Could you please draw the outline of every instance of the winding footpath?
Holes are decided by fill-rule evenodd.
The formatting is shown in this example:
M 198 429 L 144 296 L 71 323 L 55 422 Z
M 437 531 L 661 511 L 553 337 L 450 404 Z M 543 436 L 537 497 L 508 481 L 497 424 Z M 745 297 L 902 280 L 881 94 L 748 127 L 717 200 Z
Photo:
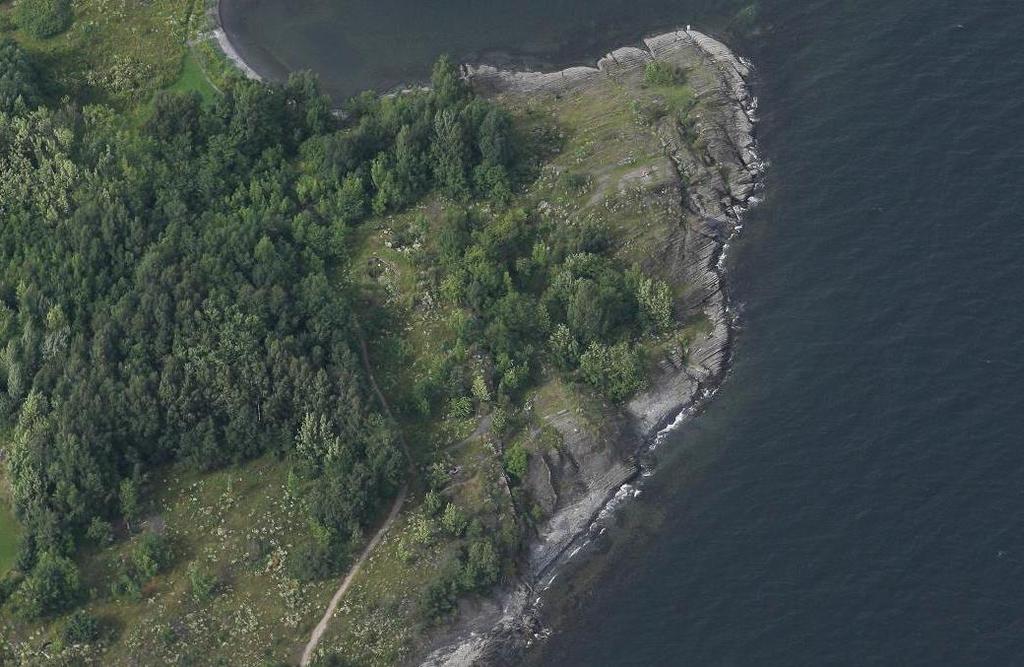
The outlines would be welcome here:
M 386 520 L 364 549 L 336 591 L 319 623 L 314 629 L 303 653 L 300 664 L 304 667 L 308 666 L 340 602 L 372 553 L 397 518 L 409 491 L 409 481 L 412 477 L 413 465 L 409 448 L 400 430 L 396 428 L 398 441 L 408 461 L 409 473 L 392 505 Z M 387 417 L 397 425 L 388 403 L 376 382 L 371 369 L 367 347 L 364 337 L 357 324 L 355 328 L 359 339 L 361 355 L 365 370 L 377 399 Z

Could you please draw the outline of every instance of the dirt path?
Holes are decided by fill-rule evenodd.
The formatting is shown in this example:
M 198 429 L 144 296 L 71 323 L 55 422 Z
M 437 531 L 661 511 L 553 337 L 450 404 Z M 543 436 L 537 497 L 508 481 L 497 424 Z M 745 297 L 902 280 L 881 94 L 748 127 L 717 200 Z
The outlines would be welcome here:
M 305 667 L 310 664 L 313 654 L 340 602 L 365 563 L 375 548 L 396 519 L 401 509 L 408 491 L 407 483 L 401 489 L 386 520 L 363 551 L 348 573 L 328 605 L 324 615 L 314 630 L 304 650 L 300 664 Z
M 411 453 L 401 431 L 396 429 L 397 439 L 407 459 L 409 468 L 406 481 L 402 486 L 390 510 L 388 517 L 367 545 L 351 568 L 332 598 L 322 618 L 313 631 L 303 653 L 300 665 L 304 667 L 310 664 L 314 653 L 334 614 L 338 605 L 348 590 L 363 566 L 397 517 L 408 494 L 409 482 L 412 478 L 413 468 Z M 355 328 L 359 338 L 360 348 L 364 368 L 373 390 L 384 412 L 391 421 L 396 424 L 388 402 L 379 388 L 372 372 L 365 338 L 357 324 Z
M 357 324 L 355 327 L 359 341 L 361 355 L 365 371 L 371 384 L 373 390 L 387 417 L 397 426 L 397 422 L 386 399 L 380 389 L 376 381 L 371 368 L 368 351 L 365 338 Z M 413 460 L 409 449 L 403 435 L 400 430 L 396 428 L 397 439 L 407 458 L 410 475 L 413 471 Z

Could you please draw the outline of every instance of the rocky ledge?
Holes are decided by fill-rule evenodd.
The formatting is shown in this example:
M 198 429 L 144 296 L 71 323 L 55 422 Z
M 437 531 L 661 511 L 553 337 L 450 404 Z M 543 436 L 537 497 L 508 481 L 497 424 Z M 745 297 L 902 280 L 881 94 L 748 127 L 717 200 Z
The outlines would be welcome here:
M 464 67 L 467 79 L 481 92 L 502 97 L 555 96 L 558 100 L 611 81 L 638 86 L 650 61 L 662 61 L 682 68 L 697 100 L 686 135 L 675 121 L 657 123 L 653 126 L 672 172 L 659 193 L 678 212 L 673 224 L 657 228 L 657 248 L 644 260 L 645 270 L 673 284 L 681 295 L 676 311 L 682 321 L 702 322 L 686 350 L 668 353 L 659 359 L 648 387 L 621 408 L 604 407 L 559 411 L 543 417 L 562 436 L 563 446 L 553 453 L 532 457 L 525 486 L 548 515 L 530 546 L 520 582 L 463 614 L 464 621 L 436 642 L 422 664 L 436 667 L 502 663 L 521 652 L 536 636 L 539 629 L 536 613 L 542 590 L 574 546 L 585 540 L 602 510 L 637 473 L 636 458 L 669 425 L 693 413 L 723 380 L 730 360 L 733 325 L 721 262 L 729 241 L 738 230 L 742 214 L 757 201 L 756 194 L 765 165 L 757 153 L 753 134 L 757 104 L 748 87 L 753 66 L 716 40 L 695 30 L 665 33 L 643 40 L 643 47 L 621 47 L 599 60 L 596 67 L 573 67 L 555 72 L 515 72 L 484 65 Z

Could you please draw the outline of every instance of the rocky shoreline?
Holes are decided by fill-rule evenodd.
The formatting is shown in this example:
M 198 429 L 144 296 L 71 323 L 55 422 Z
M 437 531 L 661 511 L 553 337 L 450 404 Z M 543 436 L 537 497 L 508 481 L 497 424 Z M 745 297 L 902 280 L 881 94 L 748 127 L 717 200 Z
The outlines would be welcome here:
M 515 586 L 465 612 L 464 619 L 432 644 L 426 657 L 409 662 L 430 667 L 504 663 L 520 655 L 541 633 L 537 612 L 543 601 L 542 593 L 564 563 L 598 528 L 599 516 L 624 492 L 638 473 L 637 456 L 648 450 L 665 430 L 676 426 L 701 407 L 725 378 L 732 351 L 735 315 L 730 311 L 723 260 L 730 241 L 739 230 L 743 213 L 756 202 L 765 164 L 758 155 L 754 138 L 757 102 L 749 90 L 752 65 L 709 36 L 691 29 L 662 34 L 643 40 L 643 47 L 626 47 L 610 52 L 593 67 L 572 67 L 555 72 L 517 72 L 486 65 L 465 66 L 464 75 L 482 93 L 498 96 L 566 95 L 604 80 L 642 76 L 648 62 L 656 59 L 684 68 L 698 99 L 708 102 L 694 118 L 695 141 L 687 141 L 673 125 L 658 127 L 659 139 L 677 173 L 676 189 L 682 225 L 667 231 L 660 256 L 651 257 L 644 269 L 687 291 L 679 307 L 686 319 L 705 318 L 708 326 L 692 342 L 687 355 L 673 354 L 661 359 L 649 387 L 616 413 L 598 415 L 598 427 L 566 412 L 547 418 L 564 438 L 573 469 L 544 455 L 532 467 L 526 483 L 533 496 L 555 498 L 553 511 L 530 546 L 522 579 Z

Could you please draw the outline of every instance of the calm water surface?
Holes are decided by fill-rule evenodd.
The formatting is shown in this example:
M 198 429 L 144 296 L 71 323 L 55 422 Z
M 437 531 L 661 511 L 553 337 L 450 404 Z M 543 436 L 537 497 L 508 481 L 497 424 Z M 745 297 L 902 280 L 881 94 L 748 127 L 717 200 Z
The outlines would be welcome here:
M 611 47 L 636 42 L 646 32 L 677 27 L 697 14 L 716 26 L 745 27 L 756 13 L 753 8 L 735 17 L 744 0 L 637 0 L 630 2 L 603 0 L 399 0 L 221 0 L 221 18 L 239 53 L 261 73 L 280 80 L 293 70 L 312 69 L 318 73 L 327 90 L 341 99 L 365 89 L 384 90 L 428 77 L 432 62 L 444 52 L 462 61 L 481 59 L 499 63 L 592 63 Z
M 743 324 L 732 374 L 711 406 L 658 450 L 658 470 L 598 547 L 604 552 L 574 577 L 562 577 L 554 592 L 565 604 L 548 608 L 555 634 L 530 660 L 539 665 L 1024 665 L 1024 132 L 1024 4 L 1009 1 L 779 0 L 758 11 L 759 33 L 733 42 L 758 65 L 762 151 L 772 159 L 767 203 L 749 216 L 743 238 L 732 248 L 732 286 Z M 243 53 L 258 54 L 267 69 L 313 67 L 340 93 L 414 77 L 440 50 L 469 55 L 495 48 L 564 62 L 632 40 L 642 32 L 675 23 L 725 28 L 737 8 L 721 2 L 533 2 L 238 0 Z

